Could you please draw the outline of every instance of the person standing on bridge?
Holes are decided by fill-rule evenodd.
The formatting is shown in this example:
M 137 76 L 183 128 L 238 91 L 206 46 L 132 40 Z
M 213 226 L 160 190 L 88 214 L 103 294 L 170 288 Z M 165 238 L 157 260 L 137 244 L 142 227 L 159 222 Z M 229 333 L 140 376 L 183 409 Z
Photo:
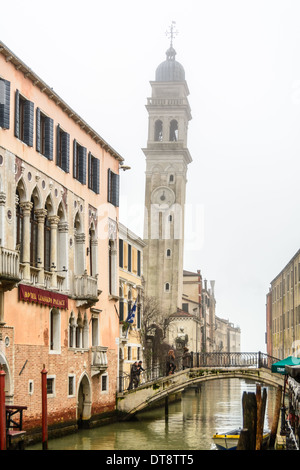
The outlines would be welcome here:
M 132 364 L 130 372 L 130 381 L 129 385 L 128 390 L 130 390 L 134 387 L 132 386 L 136 386 L 137 375 L 138 367 L 138 362 L 136 361 Z
M 184 347 L 184 352 L 182 358 L 182 362 L 183 370 L 191 367 L 191 353 L 190 353 L 188 348 L 186 347 Z
M 141 359 L 138 363 L 136 376 L 135 387 L 138 387 L 140 382 L 140 375 L 142 371 L 144 371 L 146 370 L 142 367 L 142 363 Z
M 175 359 L 175 355 L 173 350 L 169 350 L 166 363 L 166 375 L 173 375 L 176 369 Z

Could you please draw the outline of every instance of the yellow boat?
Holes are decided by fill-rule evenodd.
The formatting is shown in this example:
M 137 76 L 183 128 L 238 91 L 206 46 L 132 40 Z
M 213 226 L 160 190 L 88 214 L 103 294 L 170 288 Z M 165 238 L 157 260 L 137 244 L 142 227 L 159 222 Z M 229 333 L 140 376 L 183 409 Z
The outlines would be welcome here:
M 237 429 L 235 429 L 225 433 L 219 434 L 217 433 L 213 435 L 213 440 L 218 450 L 235 450 L 237 449 L 238 441 L 240 436 L 241 428 Z M 269 434 L 268 432 L 264 432 L 263 439 L 263 448 L 267 443 L 269 438 Z

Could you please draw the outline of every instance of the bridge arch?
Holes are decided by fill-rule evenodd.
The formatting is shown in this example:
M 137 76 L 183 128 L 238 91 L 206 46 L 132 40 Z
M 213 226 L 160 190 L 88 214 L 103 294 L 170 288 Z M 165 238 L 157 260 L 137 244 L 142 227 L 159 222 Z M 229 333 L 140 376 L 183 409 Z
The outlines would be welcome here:
M 128 419 L 137 413 L 143 410 L 149 406 L 162 400 L 170 395 L 178 393 L 192 386 L 208 381 L 235 378 L 251 380 L 258 382 L 264 385 L 277 387 L 279 385 L 283 386 L 284 382 L 284 378 L 277 374 L 272 374 L 270 370 L 266 369 L 246 368 L 226 368 L 222 369 L 212 368 L 194 368 L 181 371 L 171 376 L 159 378 L 141 386 L 137 389 L 118 395 L 117 406 L 118 411 L 124 413 L 124 419 Z

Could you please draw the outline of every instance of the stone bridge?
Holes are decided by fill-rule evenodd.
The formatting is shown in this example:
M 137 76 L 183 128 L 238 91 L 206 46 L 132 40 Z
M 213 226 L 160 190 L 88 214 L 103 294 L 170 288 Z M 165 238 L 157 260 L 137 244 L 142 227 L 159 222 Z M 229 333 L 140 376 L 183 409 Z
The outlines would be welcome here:
M 166 398 L 170 395 L 181 392 L 188 388 L 209 380 L 236 378 L 251 380 L 267 386 L 273 386 L 284 385 L 284 376 L 272 373 L 270 369 L 266 368 L 251 368 L 247 367 L 227 367 L 223 368 L 213 367 L 202 367 L 192 368 L 180 371 L 171 376 L 160 377 L 149 382 L 141 385 L 136 389 L 117 394 L 117 410 L 124 415 L 124 419 L 128 419 L 138 412 L 155 403 Z

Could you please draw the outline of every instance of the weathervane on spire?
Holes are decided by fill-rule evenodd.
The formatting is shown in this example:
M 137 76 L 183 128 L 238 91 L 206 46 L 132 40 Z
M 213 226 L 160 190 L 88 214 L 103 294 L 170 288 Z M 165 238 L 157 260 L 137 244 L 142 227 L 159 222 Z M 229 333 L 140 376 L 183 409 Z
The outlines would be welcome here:
M 175 21 L 172 21 L 171 25 L 169 29 L 169 30 L 166 31 L 166 35 L 171 39 L 170 47 L 173 47 L 173 40 L 176 34 L 177 35 L 178 33 L 179 32 L 174 30 L 176 23 Z

